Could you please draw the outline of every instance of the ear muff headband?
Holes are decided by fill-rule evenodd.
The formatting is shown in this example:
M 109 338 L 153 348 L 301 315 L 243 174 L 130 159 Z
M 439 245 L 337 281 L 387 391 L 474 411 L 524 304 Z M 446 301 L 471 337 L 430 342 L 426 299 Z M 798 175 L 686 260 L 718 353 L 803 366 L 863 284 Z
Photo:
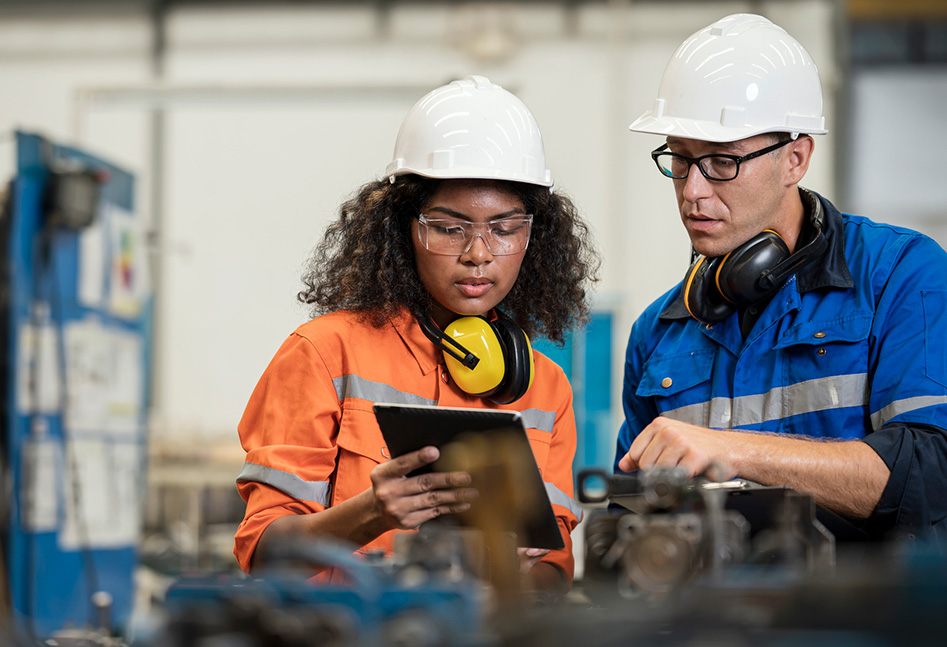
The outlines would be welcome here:
M 500 319 L 492 323 L 479 316 L 460 317 L 441 331 L 429 316 L 418 319 L 423 333 L 444 352 L 445 364 L 455 383 L 463 391 L 479 397 L 485 397 L 499 404 L 508 404 L 523 396 L 532 382 L 534 371 L 532 351 L 528 337 L 520 328 L 508 320 Z
M 426 337 L 445 353 L 445 355 L 453 358 L 468 368 L 473 369 L 479 363 L 479 358 L 462 345 L 456 340 L 444 334 L 437 326 L 429 316 L 425 316 L 418 319 L 419 324 Z

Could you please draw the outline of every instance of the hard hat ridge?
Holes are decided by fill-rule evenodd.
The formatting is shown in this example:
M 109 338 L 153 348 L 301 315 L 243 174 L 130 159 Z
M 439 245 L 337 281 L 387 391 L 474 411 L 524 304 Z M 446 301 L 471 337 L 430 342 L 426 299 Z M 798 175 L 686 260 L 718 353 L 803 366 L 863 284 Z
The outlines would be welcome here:
M 393 183 L 398 175 L 412 174 L 441 179 L 492 179 L 524 182 L 549 187 L 553 185 L 551 173 L 545 166 L 544 149 L 540 131 L 533 115 L 520 99 L 485 77 L 472 75 L 460 80 L 455 80 L 428 93 L 410 109 L 403 122 L 395 143 L 393 158 L 385 170 L 385 175 Z

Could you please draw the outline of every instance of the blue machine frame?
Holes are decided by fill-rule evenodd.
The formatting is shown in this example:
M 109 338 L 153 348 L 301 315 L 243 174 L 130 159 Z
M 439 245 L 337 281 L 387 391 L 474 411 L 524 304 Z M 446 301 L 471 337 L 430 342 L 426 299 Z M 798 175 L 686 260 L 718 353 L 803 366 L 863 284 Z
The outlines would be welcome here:
M 17 173 L 10 185 L 10 208 L 4 262 L 6 301 L 2 313 L 7 355 L 3 415 L 3 437 L 12 493 L 3 543 L 15 629 L 36 639 L 51 636 L 63 628 L 104 627 L 117 633 L 131 615 L 146 453 L 145 416 L 147 406 L 152 300 L 142 263 L 146 263 L 143 237 L 119 236 L 142 226 L 134 210 L 135 177 L 113 164 L 73 148 L 56 145 L 36 134 L 16 133 Z M 94 225 L 82 228 L 51 226 L 46 209 L 47 187 L 56 167 L 94 169 L 101 181 Z M 102 590 L 112 602 L 107 618 L 92 604 L 93 594 Z M 109 391 L 115 385 L 126 392 L 114 400 Z M 102 382 L 97 385 L 81 378 L 98 375 Z M 93 339 L 94 350 L 81 340 Z M 76 349 L 84 349 L 85 357 L 77 357 Z M 112 523 L 123 530 L 110 532 Z M 94 424 L 99 413 L 103 424 Z

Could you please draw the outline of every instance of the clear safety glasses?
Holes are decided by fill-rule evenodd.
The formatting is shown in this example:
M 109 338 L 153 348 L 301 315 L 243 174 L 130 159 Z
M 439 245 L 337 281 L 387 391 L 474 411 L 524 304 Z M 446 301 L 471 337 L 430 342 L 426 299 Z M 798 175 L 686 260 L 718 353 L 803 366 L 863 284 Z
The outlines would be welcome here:
M 696 164 L 705 178 L 715 181 L 730 181 L 737 177 L 741 163 L 776 150 L 794 140 L 788 139 L 742 156 L 726 154 L 716 154 L 706 155 L 695 158 L 688 157 L 667 151 L 668 146 L 665 144 L 650 153 L 662 175 L 674 179 L 685 179 L 688 175 L 692 164 Z
M 461 255 L 468 251 L 476 237 L 480 237 L 492 255 L 511 255 L 525 251 L 529 242 L 533 215 L 528 215 L 505 218 L 484 222 L 473 222 L 452 218 L 433 218 L 420 213 L 418 232 L 419 239 L 426 249 L 432 253 L 444 255 Z

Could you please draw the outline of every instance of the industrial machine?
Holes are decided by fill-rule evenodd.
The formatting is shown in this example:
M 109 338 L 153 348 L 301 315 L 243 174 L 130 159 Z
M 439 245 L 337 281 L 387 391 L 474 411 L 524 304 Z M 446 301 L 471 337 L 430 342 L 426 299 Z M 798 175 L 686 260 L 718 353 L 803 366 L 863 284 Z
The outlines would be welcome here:
M 132 612 L 145 450 L 145 428 L 151 299 L 141 222 L 134 205 L 135 177 L 114 164 L 76 148 L 55 144 L 38 134 L 15 133 L 16 172 L 5 189 L 0 224 L 0 356 L 0 411 L 0 474 L 2 478 L 2 590 L 8 633 L 28 641 L 41 641 L 88 628 L 110 635 L 121 631 Z

